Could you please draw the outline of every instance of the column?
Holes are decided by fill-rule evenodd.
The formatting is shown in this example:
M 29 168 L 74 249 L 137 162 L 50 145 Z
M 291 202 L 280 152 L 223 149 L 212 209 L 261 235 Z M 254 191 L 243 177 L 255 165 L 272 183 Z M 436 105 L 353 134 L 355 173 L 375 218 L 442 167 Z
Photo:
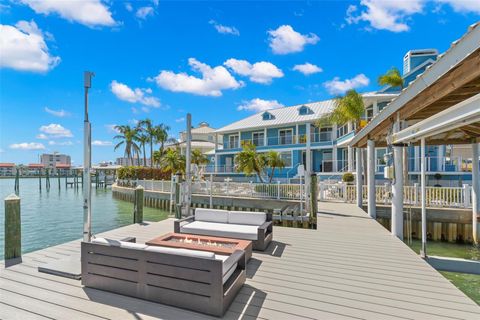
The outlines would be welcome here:
M 296 124 L 295 131 L 295 144 L 298 144 L 299 142 L 299 126 L 300 125 Z
M 362 152 L 360 148 L 356 148 L 356 187 L 357 193 L 356 191 L 357 202 L 357 206 L 362 209 L 363 209 L 363 187 L 362 166 Z
M 337 172 L 338 170 L 338 149 L 336 145 L 333 146 L 332 155 L 332 165 L 333 169 L 332 170 L 333 172 Z
M 437 171 L 443 171 L 444 169 L 444 150 L 445 146 L 441 145 L 442 146 L 437 146 Z
M 375 144 L 373 140 L 368 140 L 367 143 L 367 184 L 368 202 L 367 200 L 368 206 L 368 213 L 371 218 L 376 219 L 376 198 L 375 175 Z
M 418 172 L 419 171 L 421 159 L 420 154 L 420 147 L 416 146 L 414 148 L 414 156 L 413 154 L 414 160 L 414 167 L 413 171 L 416 172 Z
M 392 182 L 392 203 L 391 230 L 391 234 L 403 240 L 403 201 L 404 195 L 403 188 L 404 184 L 403 179 L 403 147 L 399 146 L 393 146 L 394 168 L 394 178 Z M 394 132 L 400 132 L 400 122 L 398 117 L 394 124 Z
M 479 159 L 479 145 L 476 141 L 472 145 L 472 226 L 473 238 L 474 242 L 479 242 L 479 228 L 478 221 L 480 206 L 479 201 L 480 203 L 480 190 Z
M 264 128 L 264 146 L 267 146 L 268 144 L 267 132 L 267 128 Z
M 379 102 L 375 101 L 373 103 L 373 116 L 377 115 L 379 111 L 378 107 L 378 103 Z
M 424 259 L 427 255 L 426 243 L 427 241 L 427 232 L 426 209 L 426 170 L 425 147 L 425 138 L 421 138 L 421 156 L 420 154 L 421 162 L 421 215 L 422 237 L 421 236 L 422 242 L 421 250 L 420 254 Z
M 218 133 L 215 133 L 215 146 L 214 163 L 214 172 L 217 173 L 218 171 L 218 157 L 217 150 L 219 149 L 218 144 Z
M 353 172 L 354 169 L 353 164 L 353 152 L 354 152 L 352 147 L 349 145 L 347 148 L 347 158 L 348 172 Z
M 310 123 L 306 123 L 306 158 L 305 179 L 305 191 L 306 207 L 308 213 L 310 210 L 310 185 L 311 163 L 311 131 L 311 127 Z

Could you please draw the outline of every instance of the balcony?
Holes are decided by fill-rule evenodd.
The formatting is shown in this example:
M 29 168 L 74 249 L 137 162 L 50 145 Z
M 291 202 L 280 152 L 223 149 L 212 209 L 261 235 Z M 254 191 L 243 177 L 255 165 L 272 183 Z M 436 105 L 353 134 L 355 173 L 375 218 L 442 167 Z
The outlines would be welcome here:
M 306 144 L 306 134 L 300 134 L 298 135 L 289 135 L 269 137 L 265 139 L 261 137 L 250 139 L 242 139 L 240 144 L 236 141 L 230 141 L 225 144 L 224 149 L 225 150 L 239 149 L 243 143 L 248 142 L 252 144 L 257 147 L 276 146 L 283 146 L 301 144 Z M 315 143 L 332 142 L 332 132 L 322 132 L 318 133 L 311 133 L 311 143 Z

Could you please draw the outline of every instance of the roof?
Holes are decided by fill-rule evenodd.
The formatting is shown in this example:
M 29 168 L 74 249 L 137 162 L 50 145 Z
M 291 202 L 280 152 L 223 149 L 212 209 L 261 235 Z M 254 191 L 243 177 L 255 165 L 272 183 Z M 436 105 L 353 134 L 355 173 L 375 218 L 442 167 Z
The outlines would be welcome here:
M 211 133 L 215 132 L 215 129 L 209 126 L 209 124 L 205 122 L 201 122 L 198 127 L 195 127 L 191 129 L 191 133 L 193 134 L 197 133 L 201 134 L 206 133 Z M 180 132 L 182 133 L 182 134 L 187 132 L 185 130 Z
M 69 164 L 56 164 L 55 167 L 58 168 L 69 168 L 72 166 Z
M 16 165 L 13 163 L 0 163 L 0 167 L 13 167 Z
M 196 141 L 192 140 L 191 143 L 192 148 L 210 148 L 214 149 L 215 148 L 215 144 L 214 142 L 204 141 Z M 171 147 L 186 146 L 186 141 L 182 141 L 182 142 L 175 143 L 167 145 L 166 147 Z
M 311 122 L 327 114 L 333 110 L 334 106 L 335 100 L 331 99 L 331 100 L 322 101 L 311 103 L 301 104 L 288 107 L 284 107 L 263 111 L 228 125 L 216 130 L 217 133 L 232 132 L 247 129 L 271 127 L 288 124 L 293 124 Z M 307 106 L 312 110 L 311 114 L 300 115 L 297 109 L 303 106 Z M 274 118 L 270 120 L 263 120 L 262 116 L 266 111 L 274 116 Z
M 478 64 L 478 57 L 472 54 L 480 51 L 480 30 L 478 23 L 469 27 L 468 31 L 458 40 L 453 42 L 450 48 L 421 74 L 380 112 L 361 130 L 355 136 L 349 145 L 353 146 L 362 147 L 366 144 L 366 139 L 372 139 L 378 136 L 377 141 L 384 141 L 391 124 L 395 113 L 402 113 L 400 119 L 414 120 L 423 119 L 457 103 L 477 93 L 475 85 L 469 84 L 468 81 L 476 81 L 476 74 L 480 73 L 477 67 L 473 67 Z M 467 70 L 471 75 L 461 77 L 457 75 L 461 71 Z M 455 90 L 459 91 L 464 87 L 466 91 L 455 94 Z M 432 93 L 433 87 L 437 87 L 437 93 Z M 449 78 L 446 75 L 458 77 Z M 464 69 L 459 69 L 461 65 Z M 417 101 L 422 98 L 422 102 Z
M 32 168 L 44 168 L 44 165 L 42 164 L 36 164 L 32 163 L 27 165 L 29 166 L 27 167 Z

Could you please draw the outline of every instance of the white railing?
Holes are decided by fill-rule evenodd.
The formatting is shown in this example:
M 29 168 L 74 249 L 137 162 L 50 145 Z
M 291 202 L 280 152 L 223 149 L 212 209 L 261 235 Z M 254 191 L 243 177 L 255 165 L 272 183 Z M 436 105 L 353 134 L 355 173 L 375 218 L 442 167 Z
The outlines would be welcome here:
M 426 187 L 426 203 L 427 207 L 462 208 L 472 208 L 471 195 L 471 186 L 465 185 L 462 187 Z M 331 183 L 319 182 L 319 199 L 323 200 L 351 202 L 352 203 L 356 202 L 356 185 L 350 185 L 342 183 Z M 412 186 L 404 186 L 404 204 L 408 205 L 417 206 L 421 206 L 421 189 L 419 183 Z M 390 184 L 376 185 L 376 204 L 390 204 L 392 196 Z M 362 187 L 363 202 L 367 202 L 367 186 Z
M 243 183 L 227 181 L 223 182 L 217 182 L 201 181 L 201 182 L 192 182 L 192 194 L 200 194 L 218 196 L 222 196 L 246 198 L 284 199 L 291 200 L 300 200 L 300 190 L 301 188 L 299 184 L 287 184 L 275 183 L 271 184 L 253 183 Z

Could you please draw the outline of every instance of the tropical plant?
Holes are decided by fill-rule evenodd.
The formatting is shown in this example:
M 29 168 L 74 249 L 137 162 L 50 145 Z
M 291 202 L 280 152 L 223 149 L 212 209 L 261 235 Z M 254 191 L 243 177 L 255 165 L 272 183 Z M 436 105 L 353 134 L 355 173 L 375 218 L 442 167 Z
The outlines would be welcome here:
M 138 133 L 138 128 L 133 128 L 128 125 L 118 125 L 114 128 L 119 134 L 114 137 L 114 139 L 120 139 L 121 141 L 115 145 L 114 150 L 118 149 L 120 146 L 124 145 L 124 154 L 127 158 L 128 162 L 129 160 L 132 166 L 133 164 L 133 158 L 135 153 L 139 154 L 139 147 L 136 142 L 136 137 Z
M 269 183 L 271 183 L 273 179 L 273 177 L 275 173 L 276 168 L 283 169 L 285 166 L 285 162 L 281 157 L 279 153 L 275 151 L 268 151 L 267 153 L 259 155 L 259 156 L 263 158 L 263 163 L 265 163 L 266 167 L 270 168 Z
M 384 86 L 389 85 L 392 87 L 398 87 L 401 89 L 405 88 L 404 87 L 404 81 L 402 77 L 398 68 L 393 67 L 384 74 L 378 77 L 378 84 Z
M 209 163 L 207 156 L 206 156 L 198 149 L 193 149 L 191 153 L 191 163 L 195 164 L 198 166 L 204 165 Z
M 185 173 L 185 157 L 179 153 L 177 149 L 176 149 L 171 148 L 166 150 L 165 154 L 161 155 L 160 162 L 161 165 L 164 170 L 170 171 L 173 173 Z
M 352 89 L 352 90 L 347 91 L 345 95 L 335 98 L 335 106 L 333 110 L 328 117 L 330 122 L 339 125 L 343 125 L 349 122 L 351 122 L 357 125 L 356 127 L 359 128 L 359 124 L 360 120 L 365 113 L 365 108 L 362 96 L 356 90 Z
M 156 126 L 155 127 L 155 142 L 160 144 L 160 146 L 159 151 L 162 156 L 165 152 L 165 145 L 166 143 L 175 141 L 174 139 L 170 138 L 169 139 L 168 132 L 170 129 L 170 127 L 164 124 L 160 124 Z
M 150 146 L 150 157 L 151 161 L 150 166 L 153 167 L 153 146 L 155 142 L 156 133 L 156 129 L 157 130 L 155 126 L 153 126 L 152 122 L 148 117 L 147 119 L 140 121 L 138 125 L 142 128 L 142 132 L 143 130 L 148 136 L 148 142 Z
M 150 137 L 146 134 L 141 131 L 141 129 L 139 129 L 139 131 L 135 137 L 135 140 L 140 143 L 139 147 L 142 151 L 143 157 L 143 166 L 147 166 L 145 144 L 149 142 Z
M 261 174 L 265 166 L 265 159 L 263 155 L 257 154 L 255 145 L 248 141 L 242 144 L 242 151 L 237 154 L 234 159 L 237 172 L 242 172 L 247 176 L 251 175 L 256 174 L 261 182 L 263 183 L 264 181 Z
M 349 172 L 345 172 L 347 173 L 344 173 L 342 177 L 342 181 L 346 183 L 350 183 L 354 182 L 355 178 L 353 174 Z

